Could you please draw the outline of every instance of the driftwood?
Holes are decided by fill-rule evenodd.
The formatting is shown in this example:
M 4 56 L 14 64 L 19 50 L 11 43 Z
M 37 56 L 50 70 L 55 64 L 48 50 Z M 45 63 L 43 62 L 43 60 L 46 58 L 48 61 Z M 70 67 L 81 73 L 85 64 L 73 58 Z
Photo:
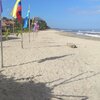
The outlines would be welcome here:
M 67 43 L 67 46 L 73 48 L 77 48 L 77 46 L 73 43 Z

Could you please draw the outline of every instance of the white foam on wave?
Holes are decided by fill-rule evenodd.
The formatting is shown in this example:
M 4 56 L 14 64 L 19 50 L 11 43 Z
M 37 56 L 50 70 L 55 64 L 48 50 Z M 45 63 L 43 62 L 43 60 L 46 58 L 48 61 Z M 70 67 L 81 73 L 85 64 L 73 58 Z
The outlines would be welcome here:
M 100 35 L 95 35 L 89 34 L 85 34 L 83 35 L 94 37 L 100 38 Z
M 80 35 L 84 35 L 84 33 L 80 32 L 76 33 Z
M 82 35 L 86 35 L 87 36 L 100 38 L 100 35 L 94 34 L 94 32 L 92 33 L 88 32 L 90 33 L 82 32 L 78 32 L 75 34 Z M 96 31 L 95 33 L 97 33 Z M 99 31 L 98 33 L 100 33 Z

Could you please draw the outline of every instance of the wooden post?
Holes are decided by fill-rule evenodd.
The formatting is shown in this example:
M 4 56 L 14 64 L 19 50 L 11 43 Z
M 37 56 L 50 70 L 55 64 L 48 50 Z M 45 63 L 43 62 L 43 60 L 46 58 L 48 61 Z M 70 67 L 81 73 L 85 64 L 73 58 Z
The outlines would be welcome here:
M 29 44 L 30 42 L 30 14 L 29 16 Z
M 23 26 L 21 22 L 21 46 L 23 49 Z
M 30 4 L 29 6 L 29 44 L 30 42 Z
M 33 31 L 33 39 L 34 41 L 35 37 L 34 27 L 31 28 L 34 28 L 32 29 Z M 32 22 L 33 26 L 34 26 L 34 18 L 33 16 Z
M 1 48 L 1 69 L 3 66 L 3 48 L 2 35 L 2 19 L 0 14 L 0 36 Z
M 14 32 L 14 23 L 13 24 L 13 34 Z M 13 17 L 13 22 L 14 22 L 14 18 Z

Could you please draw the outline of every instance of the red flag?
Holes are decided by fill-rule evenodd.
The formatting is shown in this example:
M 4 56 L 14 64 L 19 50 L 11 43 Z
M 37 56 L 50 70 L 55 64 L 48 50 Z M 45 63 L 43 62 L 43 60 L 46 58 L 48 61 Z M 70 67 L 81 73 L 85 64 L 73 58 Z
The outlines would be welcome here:
M 21 23 L 22 17 L 22 11 L 21 0 L 18 2 L 18 4 L 16 14 L 17 18 L 19 23 Z

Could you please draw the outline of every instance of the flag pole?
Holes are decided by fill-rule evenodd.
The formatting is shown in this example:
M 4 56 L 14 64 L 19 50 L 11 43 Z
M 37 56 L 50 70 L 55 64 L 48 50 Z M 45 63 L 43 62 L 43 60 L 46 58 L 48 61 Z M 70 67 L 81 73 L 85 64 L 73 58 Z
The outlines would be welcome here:
M 35 37 L 34 28 L 33 26 L 33 28 L 33 41 Z M 34 18 L 33 16 L 32 23 L 34 27 Z
M 23 18 L 22 18 L 22 14 L 21 14 L 21 46 L 23 50 Z M 21 3 L 21 0 L 20 0 L 20 3 Z M 23 10 L 21 9 L 21 10 Z M 21 5 L 20 6 L 21 6 Z M 20 11 L 19 11 L 20 12 Z M 21 12 L 22 13 L 22 12 Z
M 0 29 L 0 33 L 1 37 L 0 35 L 1 48 L 1 68 L 3 68 L 3 47 L 2 34 L 2 18 L 0 14 L 0 25 L 1 23 Z
M 21 46 L 23 49 L 23 25 L 21 21 Z
M 29 44 L 30 42 L 30 5 L 29 7 Z
M 14 24 L 14 17 L 13 20 L 13 34 L 15 29 L 14 28 L 15 25 Z
M 30 42 L 30 16 L 29 18 L 29 44 Z

